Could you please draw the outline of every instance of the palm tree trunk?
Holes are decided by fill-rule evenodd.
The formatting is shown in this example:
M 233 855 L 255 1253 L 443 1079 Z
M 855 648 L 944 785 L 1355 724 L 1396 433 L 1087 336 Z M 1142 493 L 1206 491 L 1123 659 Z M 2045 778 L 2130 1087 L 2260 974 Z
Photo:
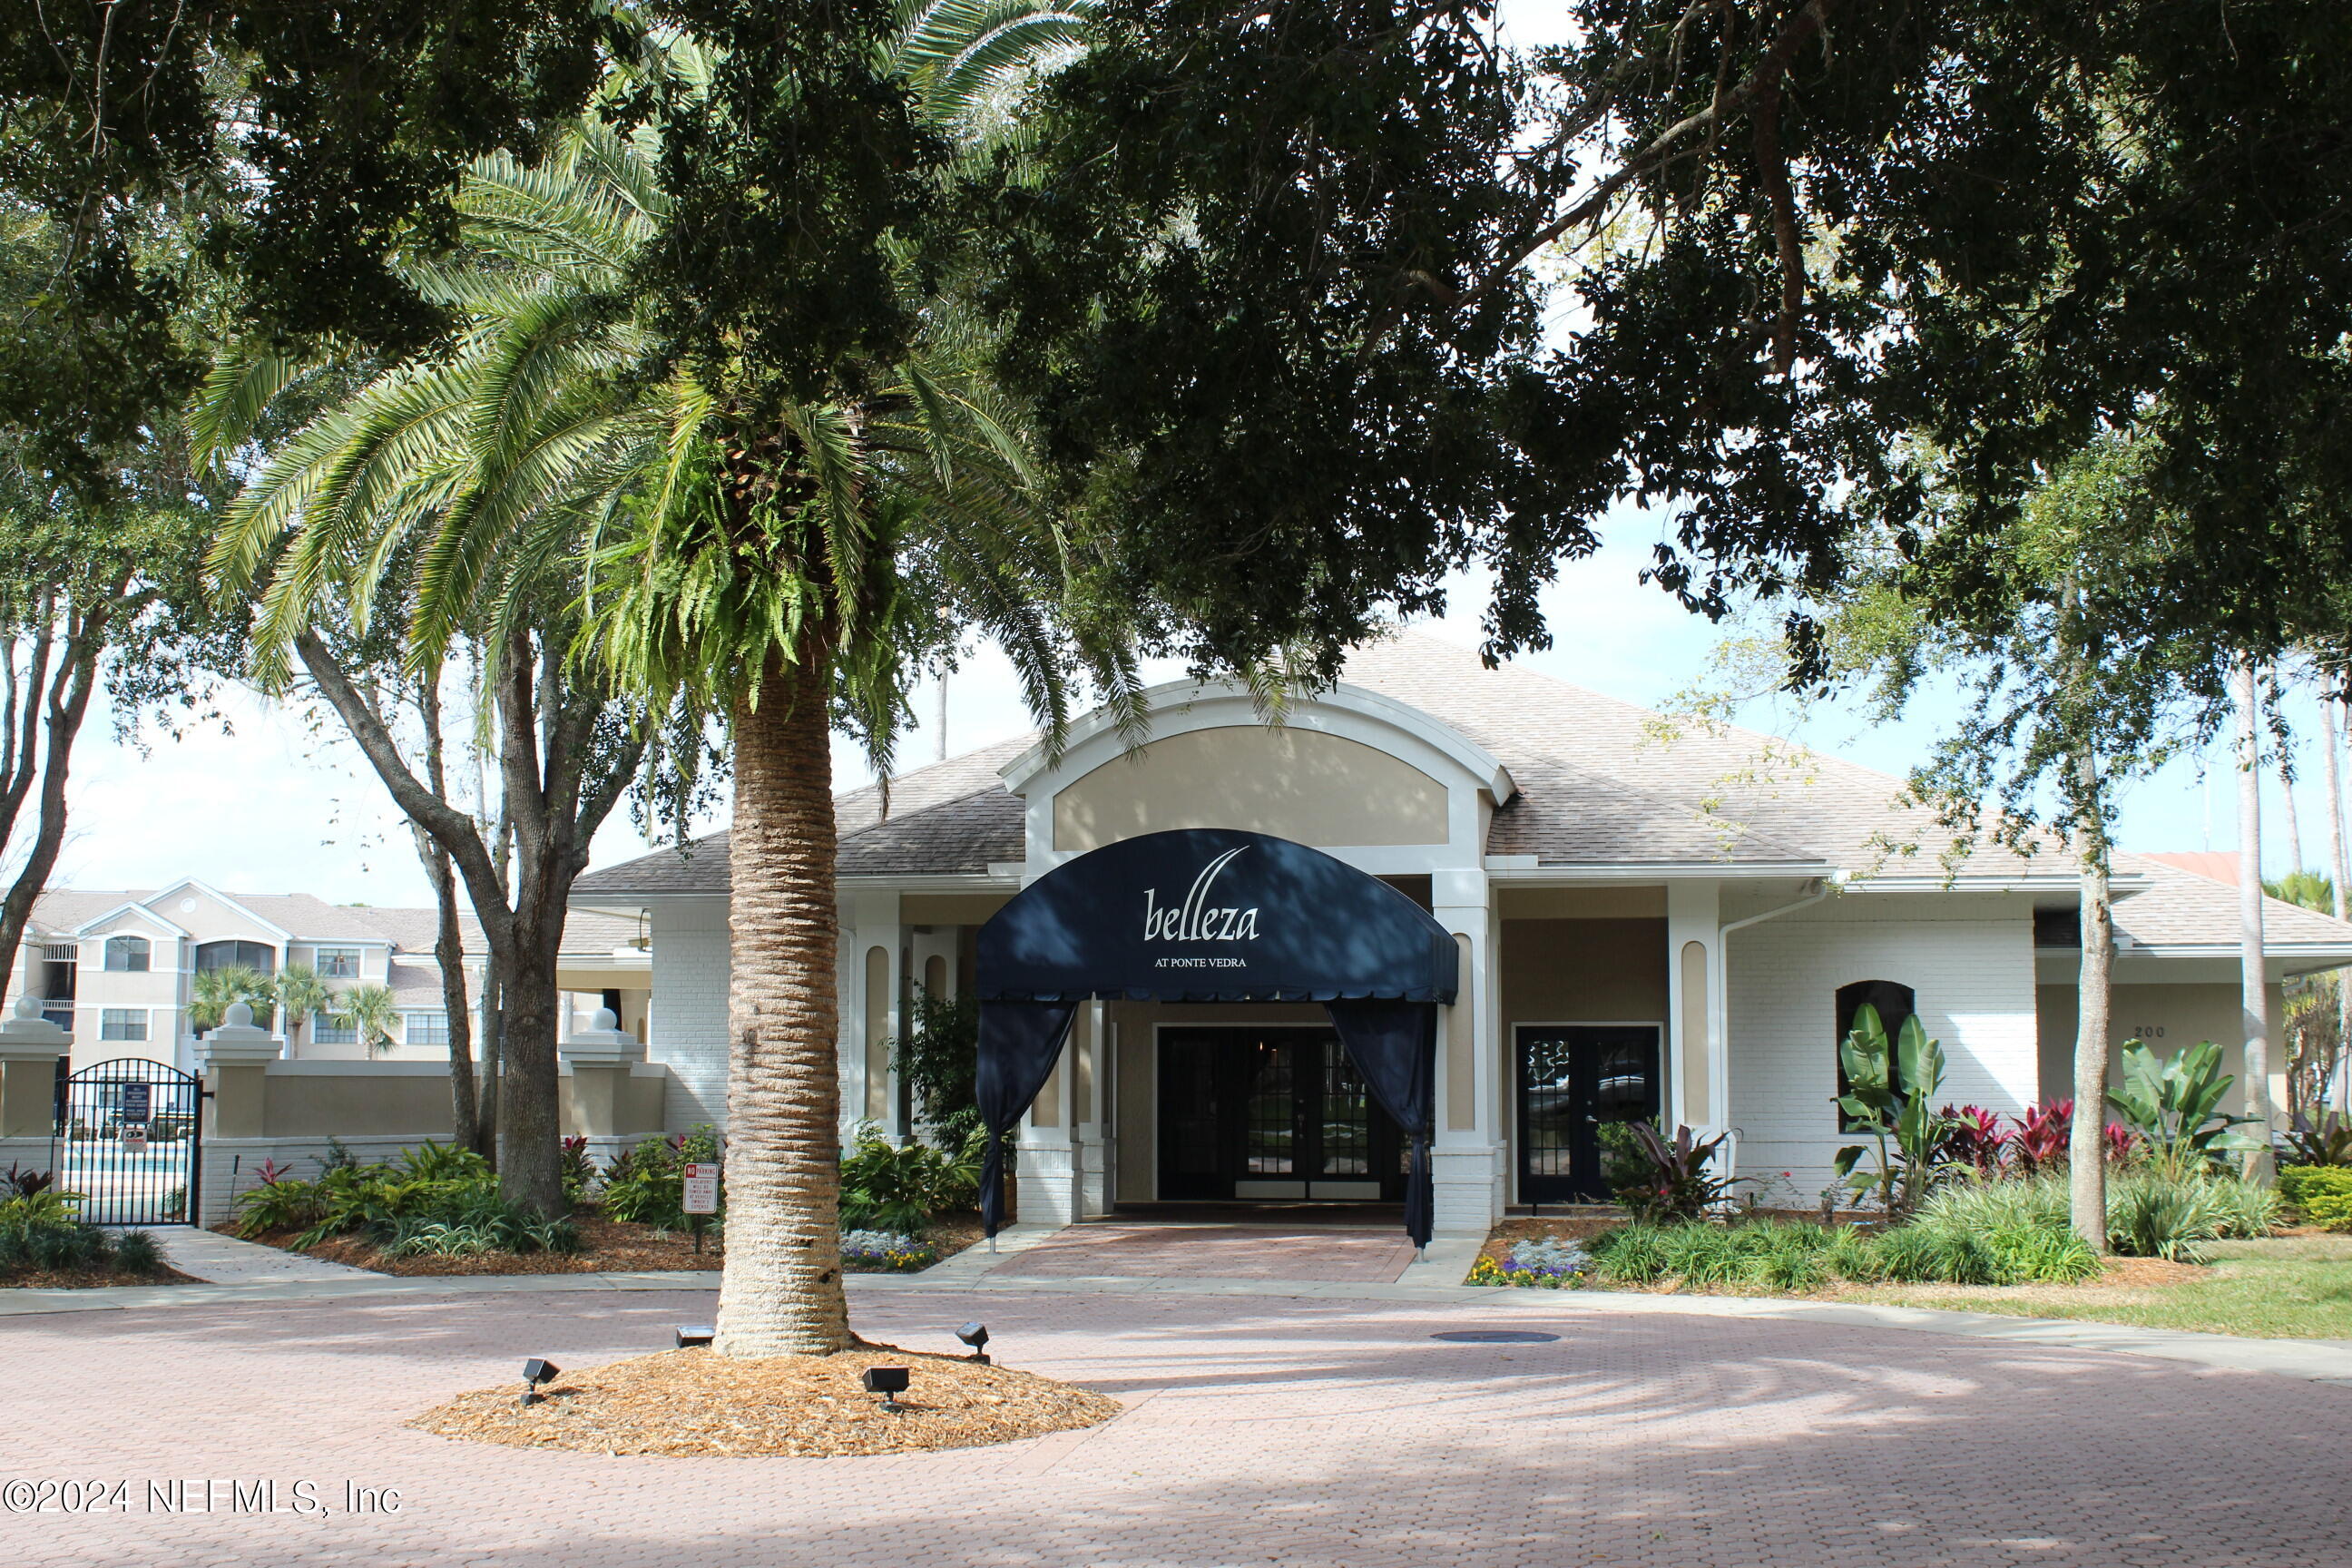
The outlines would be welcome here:
M 2078 1032 L 2074 1053 L 2074 1111 L 2069 1136 L 2070 1209 L 2073 1226 L 2096 1255 L 2108 1251 L 2105 1170 L 2105 1113 L 2110 1033 L 2113 933 L 2107 848 L 2102 822 L 2095 808 L 2085 812 L 2078 835 L 2080 875 L 2080 962 L 2078 978 Z M 2076 762 L 2082 800 L 2096 802 L 2100 786 L 2097 760 L 2085 750 Z
M 731 960 L 726 1250 L 714 1349 L 720 1354 L 751 1357 L 837 1352 L 851 1342 L 838 1251 L 837 913 L 828 710 L 830 659 L 820 640 L 811 637 L 793 668 L 771 668 L 734 716 L 734 813 L 730 835 Z
M 2239 796 L 2242 1024 L 2244 1038 L 2242 1069 L 2247 1113 L 2254 1119 L 2263 1147 L 2248 1154 L 2244 1166 L 2248 1179 L 2268 1181 L 2273 1171 L 2267 1142 L 2273 1119 L 2269 1077 L 2269 1026 L 2264 955 L 2259 745 L 2260 718 L 2252 659 L 2242 656 L 2233 662 L 2230 679 L 2236 707 Z

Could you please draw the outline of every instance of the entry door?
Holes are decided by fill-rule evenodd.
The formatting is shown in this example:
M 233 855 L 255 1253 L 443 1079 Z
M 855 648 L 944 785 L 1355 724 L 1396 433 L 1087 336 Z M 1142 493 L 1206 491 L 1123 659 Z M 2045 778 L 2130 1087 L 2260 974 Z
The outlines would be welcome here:
M 1659 1075 L 1660 1029 L 1650 1025 L 1591 1025 L 1584 1026 L 1521 1026 L 1517 1032 L 1518 1100 L 1519 1201 L 1526 1203 L 1606 1202 L 1612 1197 L 1602 1178 L 1599 1130 L 1602 1122 L 1655 1116 L 1661 1105 Z
M 1165 1029 L 1160 1034 L 1160 1197 L 1165 1201 L 1396 1200 L 1403 1196 L 1402 1144 L 1393 1122 L 1372 1103 L 1334 1030 L 1316 1026 L 1223 1027 Z

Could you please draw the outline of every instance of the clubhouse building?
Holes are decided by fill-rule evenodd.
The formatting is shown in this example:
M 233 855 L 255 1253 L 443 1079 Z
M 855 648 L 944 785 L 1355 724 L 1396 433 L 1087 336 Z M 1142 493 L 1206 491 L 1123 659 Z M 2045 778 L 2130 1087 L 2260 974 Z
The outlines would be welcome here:
M 1861 1003 L 1920 1020 L 1948 1056 L 1944 1098 L 2008 1114 L 2071 1094 L 2077 934 L 2072 861 L 1957 845 L 1886 776 L 1733 729 L 1666 725 L 1654 713 L 1409 632 L 1359 651 L 1339 685 L 1264 725 L 1243 690 L 1183 683 L 1154 690 L 1149 742 L 1135 749 L 1100 715 L 1078 723 L 1058 759 L 1026 738 L 973 752 L 895 780 L 887 817 L 871 788 L 841 797 L 841 1054 L 844 1121 L 911 1131 L 892 1055 L 917 992 L 978 994 L 983 1016 L 983 1091 L 1013 1144 L 1022 1218 L 1054 1221 L 1176 1204 L 1411 1201 L 1421 1144 L 1436 1231 L 1481 1232 L 1508 1208 L 1601 1197 L 1601 1122 L 1646 1113 L 1729 1137 L 1738 1173 L 1773 1184 L 1778 1204 L 1811 1205 L 1839 1146 L 1836 1044 Z M 661 1070 L 668 1127 L 726 1121 L 729 870 L 724 834 L 586 875 L 574 896 L 583 909 L 644 911 L 652 943 L 646 1055 Z M 2117 857 L 2115 1040 L 2240 1045 L 2236 889 L 2156 858 Z M 2273 1035 L 2289 978 L 2352 963 L 2352 926 L 2273 900 L 2265 907 Z

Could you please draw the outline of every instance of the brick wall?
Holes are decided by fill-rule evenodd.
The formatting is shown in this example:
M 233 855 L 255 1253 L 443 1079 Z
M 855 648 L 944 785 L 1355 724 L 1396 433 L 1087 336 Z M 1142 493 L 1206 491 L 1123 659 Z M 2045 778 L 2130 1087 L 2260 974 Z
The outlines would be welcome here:
M 726 900 L 715 898 L 655 906 L 651 921 L 656 973 L 647 1058 L 670 1068 L 665 1105 L 665 1125 L 676 1132 L 704 1122 L 724 1129 L 729 1053 L 728 1015 L 730 967 Z
M 1835 992 L 1853 981 L 1880 979 L 1912 986 L 1922 1026 L 1943 1045 L 1947 1066 L 1940 1102 L 1982 1105 L 2007 1116 L 2039 1097 L 2036 993 L 2030 921 L 2021 912 L 1893 920 L 1855 918 L 1865 907 L 1828 919 L 1785 919 L 1734 932 L 1728 940 L 1727 995 L 1731 1074 L 1730 1122 L 1739 1130 L 1738 1168 L 1743 1176 L 1772 1177 L 1789 1170 L 1799 1200 L 1808 1205 L 1832 1177 L 1832 1162 L 1842 1144 L 1835 1107 Z

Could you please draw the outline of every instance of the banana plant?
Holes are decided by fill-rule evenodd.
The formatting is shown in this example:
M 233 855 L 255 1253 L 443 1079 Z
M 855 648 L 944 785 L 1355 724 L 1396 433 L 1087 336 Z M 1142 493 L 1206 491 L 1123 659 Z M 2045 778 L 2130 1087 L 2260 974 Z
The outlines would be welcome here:
M 2262 1141 L 2235 1130 L 2256 1120 L 2230 1114 L 2220 1109 L 2235 1078 L 2221 1071 L 2221 1047 L 2209 1040 L 2187 1047 L 2168 1058 L 2159 1058 L 2145 1043 L 2128 1041 L 2122 1051 L 2123 1088 L 2107 1095 L 2110 1103 L 2131 1129 L 2146 1140 L 2159 1166 L 2176 1176 L 2202 1169 L 2225 1153 L 2263 1148 Z
M 1916 1016 L 1906 1019 L 1891 1045 L 1876 1007 L 1866 1004 L 1858 1008 L 1853 1026 L 1838 1049 L 1848 1087 L 1837 1100 L 1849 1131 L 1869 1135 L 1873 1143 L 1846 1146 L 1835 1157 L 1836 1173 L 1862 1199 L 1875 1196 L 1891 1220 L 1911 1215 L 1932 1184 L 1937 1172 L 1937 1151 L 1950 1131 L 1950 1119 L 1934 1110 L 1946 1064 L 1939 1042 L 1927 1037 Z M 1863 1158 L 1874 1152 L 1875 1170 L 1856 1173 Z

